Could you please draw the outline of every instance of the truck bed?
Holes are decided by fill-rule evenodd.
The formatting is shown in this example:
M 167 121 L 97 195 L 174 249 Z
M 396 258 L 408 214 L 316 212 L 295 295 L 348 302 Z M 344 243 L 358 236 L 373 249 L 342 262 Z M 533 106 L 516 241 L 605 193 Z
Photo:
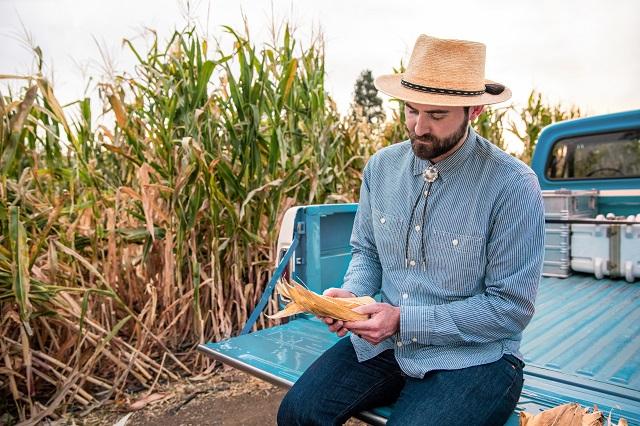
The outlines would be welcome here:
M 523 410 L 534 413 L 567 402 L 577 402 L 585 406 L 596 405 L 616 422 L 622 416 L 631 424 L 640 424 L 640 285 L 628 283 L 622 280 L 597 280 L 591 276 L 576 274 L 566 279 L 542 278 L 536 305 L 536 314 L 524 334 L 522 348 L 526 363 L 524 388 L 516 411 L 507 424 L 518 425 L 517 412 Z M 221 361 L 281 386 L 289 387 L 322 352 L 337 341 L 337 337 L 327 331 L 326 326 L 313 318 L 301 317 L 286 324 L 231 339 L 223 342 L 200 345 L 200 350 Z M 362 419 L 374 424 L 383 424 L 391 406 L 361 414 Z
M 624 417 L 632 424 L 640 424 L 640 287 L 622 280 L 597 280 L 590 275 L 575 274 L 565 279 L 543 277 L 536 303 L 536 314 L 524 334 L 521 349 L 527 365 L 525 369 L 525 386 L 519 407 L 535 413 L 534 406 L 539 405 L 543 408 L 564 402 L 569 397 L 586 406 L 597 404 L 604 412 L 612 411 L 612 418 Z

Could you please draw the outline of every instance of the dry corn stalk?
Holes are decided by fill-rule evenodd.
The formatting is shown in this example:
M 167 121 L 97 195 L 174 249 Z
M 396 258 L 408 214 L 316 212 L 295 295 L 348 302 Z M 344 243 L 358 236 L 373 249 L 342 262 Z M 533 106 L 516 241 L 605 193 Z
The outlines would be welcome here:
M 367 304 L 375 303 L 375 299 L 368 297 L 336 298 L 317 294 L 296 283 L 290 284 L 280 281 L 277 285 L 276 289 L 283 299 L 289 301 L 285 308 L 268 318 L 274 319 L 286 317 L 304 312 L 311 313 L 315 315 L 329 317 L 344 321 L 351 321 L 366 320 L 369 316 L 352 311 L 352 309 Z

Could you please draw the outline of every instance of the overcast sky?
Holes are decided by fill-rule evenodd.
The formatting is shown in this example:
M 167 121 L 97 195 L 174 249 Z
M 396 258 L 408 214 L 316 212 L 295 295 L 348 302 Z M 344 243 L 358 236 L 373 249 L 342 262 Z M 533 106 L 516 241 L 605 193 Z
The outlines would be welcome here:
M 487 44 L 486 77 L 504 83 L 513 90 L 515 104 L 523 104 L 532 88 L 538 89 L 552 102 L 578 105 L 589 115 L 640 108 L 640 0 L 519 0 L 404 1 L 400 0 L 244 1 L 190 1 L 191 16 L 208 36 L 225 39 L 220 25 L 229 25 L 241 29 L 241 9 L 247 16 L 254 40 L 267 39 L 272 10 L 277 20 L 288 19 L 298 27 L 298 36 L 303 41 L 308 40 L 314 28 L 321 27 L 326 41 L 327 88 L 344 112 L 352 97 L 353 83 L 362 69 L 369 68 L 376 75 L 388 73 L 404 58 L 406 62 L 418 34 L 423 33 L 439 37 L 475 40 Z M 24 26 L 36 44 L 43 49 L 49 72 L 53 71 L 56 92 L 64 103 L 82 96 L 89 76 L 100 78 L 104 73 L 97 43 L 119 70 L 131 68 L 134 62 L 131 54 L 120 45 L 123 38 L 133 38 L 142 43 L 140 35 L 145 27 L 156 29 L 163 38 L 185 24 L 185 2 L 173 0 L 0 0 L 0 74 L 24 74 L 33 69 L 32 56 L 20 40 L 24 38 Z

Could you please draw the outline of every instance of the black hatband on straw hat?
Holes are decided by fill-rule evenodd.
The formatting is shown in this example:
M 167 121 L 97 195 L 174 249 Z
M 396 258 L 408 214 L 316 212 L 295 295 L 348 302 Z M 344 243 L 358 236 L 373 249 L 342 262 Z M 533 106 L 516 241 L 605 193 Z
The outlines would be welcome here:
M 401 78 L 401 85 L 409 89 L 429 93 L 450 95 L 459 96 L 478 96 L 487 93 L 494 95 L 499 95 L 505 90 L 505 86 L 500 84 L 495 83 L 485 84 L 485 90 L 477 91 L 471 91 L 450 89 L 446 89 L 424 86 L 417 84 L 411 83 Z

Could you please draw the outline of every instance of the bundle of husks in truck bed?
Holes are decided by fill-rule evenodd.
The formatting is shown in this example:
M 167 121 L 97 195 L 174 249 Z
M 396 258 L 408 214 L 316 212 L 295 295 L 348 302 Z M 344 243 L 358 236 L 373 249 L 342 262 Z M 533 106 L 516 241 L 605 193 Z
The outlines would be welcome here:
M 520 426 L 627 426 L 628 422 L 621 418 L 617 424 L 611 422 L 610 418 L 605 422 L 604 414 L 595 407 L 591 413 L 588 408 L 584 408 L 575 402 L 571 404 L 564 404 L 542 412 L 536 415 L 531 414 L 527 412 L 521 412 L 519 419 Z

